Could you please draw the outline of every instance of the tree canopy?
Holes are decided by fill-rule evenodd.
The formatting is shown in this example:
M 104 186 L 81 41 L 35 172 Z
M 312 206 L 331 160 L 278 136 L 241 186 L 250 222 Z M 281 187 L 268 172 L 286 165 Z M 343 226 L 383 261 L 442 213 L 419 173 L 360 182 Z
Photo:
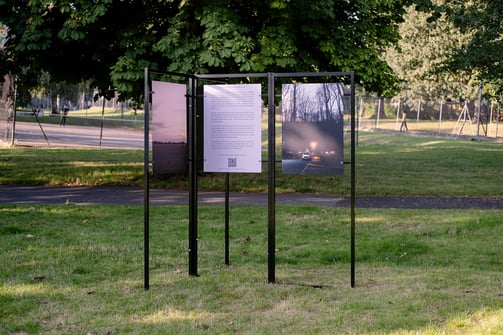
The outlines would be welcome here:
M 459 100 L 473 98 L 478 88 L 478 81 L 475 88 L 470 82 L 475 76 L 471 74 L 445 70 L 445 63 L 449 61 L 452 53 L 461 48 L 470 40 L 470 34 L 460 32 L 443 12 L 437 19 L 431 20 L 431 13 L 420 13 L 409 7 L 402 23 L 399 28 L 401 39 L 398 44 L 398 48 L 389 48 L 386 52 L 385 58 L 402 82 L 402 89 L 409 98 L 420 98 L 428 100 L 447 99 Z M 438 0 L 434 2 L 439 4 Z
M 150 1 L 128 0 L 62 0 L 58 1 L 26 0 L 0 0 L 0 23 L 8 27 L 7 37 L 1 53 L 0 72 L 12 72 L 33 77 L 43 70 L 49 72 L 54 80 L 76 81 L 89 80 L 104 93 L 119 92 L 123 98 L 141 99 L 143 71 L 145 67 L 158 71 L 193 73 L 219 73 L 331 71 L 355 71 L 357 81 L 373 92 L 388 93 L 397 89 L 397 80 L 391 68 L 381 57 L 384 50 L 399 40 L 398 24 L 402 21 L 406 6 L 413 4 L 422 10 L 427 10 L 431 4 L 429 0 L 311 0 L 300 1 L 278 0 L 267 1 L 251 0 L 164 0 Z
M 470 41 L 454 52 L 448 66 L 451 70 L 458 71 L 475 72 L 480 80 L 501 85 L 503 84 L 503 64 L 502 60 L 503 50 L 503 2 L 491 0 L 473 0 L 469 1 L 455 0 L 446 0 L 446 11 L 454 23 L 462 32 L 466 32 L 472 35 Z

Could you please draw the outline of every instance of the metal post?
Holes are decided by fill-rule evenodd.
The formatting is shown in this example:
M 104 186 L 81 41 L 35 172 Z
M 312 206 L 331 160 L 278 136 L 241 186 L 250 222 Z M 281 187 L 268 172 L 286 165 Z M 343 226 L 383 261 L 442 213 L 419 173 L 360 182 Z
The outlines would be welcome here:
M 102 113 L 101 121 L 100 126 L 100 134 L 99 147 L 101 148 L 102 143 L 103 131 L 104 124 L 105 102 L 106 104 L 105 96 L 103 96 Z
M 479 87 L 478 102 L 477 121 L 477 136 L 481 135 L 480 134 L 481 113 L 482 92 L 483 86 L 483 82 L 480 82 Z
M 501 110 L 500 108 L 501 104 L 501 94 L 498 103 L 496 118 L 495 134 L 495 138 L 499 137 L 498 136 L 498 129 L 499 121 Z
M 399 97 L 398 105 L 397 108 L 396 117 L 395 130 L 399 130 L 399 126 L 398 125 L 399 121 L 399 117 L 401 104 L 401 97 Z
M 189 237 L 188 255 L 189 261 L 189 275 L 196 276 L 198 275 L 197 266 L 197 237 L 198 233 L 197 212 L 197 128 L 197 112 L 196 108 L 197 90 L 197 80 L 193 78 L 189 78 L 189 85 L 188 108 L 189 113 L 188 118 L 188 127 L 189 171 Z
M 12 111 L 13 123 L 12 128 L 11 139 L 10 143 L 12 147 L 15 143 L 16 122 L 17 120 L 16 106 L 17 102 L 17 83 L 16 85 L 17 77 L 15 76 L 11 76 L 10 79 L 10 83 L 13 87 Z M 10 89 L 9 87 L 9 91 L 10 93 Z
M 355 91 L 354 74 L 352 71 L 351 76 L 351 287 L 355 287 L 355 219 L 355 214 L 356 192 L 355 186 L 356 184 L 356 179 L 355 175 L 356 169 L 356 159 L 355 136 Z
M 225 242 L 225 256 L 224 254 L 225 261 L 225 265 L 229 265 L 230 264 L 229 255 L 229 181 L 230 177 L 229 173 L 225 173 L 225 225 L 224 230 L 225 238 L 224 236 Z
M 275 82 L 275 77 L 273 73 L 268 73 L 268 282 L 271 283 L 275 282 L 275 221 L 275 170 L 276 166 L 275 159 Z
M 419 125 L 420 115 L 421 103 L 421 99 L 419 99 L 418 102 L 417 117 L 416 126 L 417 124 L 416 129 L 419 130 Z
M 35 110 L 34 115 L 39 126 L 48 145 L 49 147 L 50 145 L 50 144 L 47 136 L 42 126 L 39 118 L 36 111 Z
M 441 97 L 440 104 L 439 118 L 438 133 L 442 132 L 441 131 L 441 127 L 442 117 L 443 104 L 443 100 Z
M 486 131 L 486 136 L 489 136 L 489 125 L 492 123 L 494 110 L 494 101 L 491 100 L 491 104 L 490 111 L 489 119 L 487 120 Z
M 383 98 L 379 97 L 377 98 L 378 102 L 377 113 L 376 117 L 375 128 L 376 130 L 379 126 L 380 111 L 381 105 L 381 99 Z
M 149 73 L 148 68 L 145 68 L 144 77 L 144 289 L 149 290 L 149 160 L 149 113 L 150 96 L 149 81 Z
M 363 99 L 364 98 L 360 98 L 360 101 L 358 111 L 359 109 L 358 118 L 358 126 L 357 128 L 358 130 L 361 129 L 361 119 L 364 115 L 363 110 L 364 112 Z

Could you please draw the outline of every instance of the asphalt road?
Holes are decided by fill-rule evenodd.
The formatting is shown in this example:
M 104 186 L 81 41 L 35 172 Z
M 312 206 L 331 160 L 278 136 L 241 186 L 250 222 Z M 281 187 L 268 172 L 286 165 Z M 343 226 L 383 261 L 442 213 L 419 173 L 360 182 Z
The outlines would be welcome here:
M 0 204 L 8 204 L 12 205 L 21 204 L 27 205 L 48 204 L 101 205 L 143 205 L 145 200 L 145 193 L 143 188 L 133 187 L 106 186 L 84 187 L 50 187 L 32 186 L 0 185 Z M 356 196 L 356 208 L 377 209 L 381 208 L 398 209 L 503 209 L 503 197 L 464 197 L 392 196 L 382 197 Z M 276 194 L 276 205 L 310 205 L 322 207 L 331 207 L 350 208 L 350 198 L 345 196 L 316 194 Z M 149 204 L 153 206 L 162 205 L 188 205 L 188 192 L 182 190 L 150 189 L 148 193 Z M 264 193 L 239 193 L 231 192 L 229 197 L 230 205 L 247 205 L 268 206 L 268 195 Z M 198 205 L 224 205 L 225 197 L 223 192 L 202 192 L 198 193 Z
M 342 174 L 342 167 L 336 167 L 336 165 L 331 162 L 327 160 L 323 160 L 315 161 L 311 160 L 295 159 L 282 159 L 282 169 L 283 173 L 288 174 L 302 174 L 307 175 L 311 174 L 324 175 L 331 175 Z
M 106 128 L 69 125 L 63 126 L 52 124 L 39 124 L 36 122 L 16 122 L 15 131 L 15 144 L 21 146 L 52 146 L 56 147 L 75 146 L 86 148 L 92 147 L 101 148 L 134 149 L 142 149 L 144 146 L 144 132 L 140 130 L 136 130 L 123 128 Z

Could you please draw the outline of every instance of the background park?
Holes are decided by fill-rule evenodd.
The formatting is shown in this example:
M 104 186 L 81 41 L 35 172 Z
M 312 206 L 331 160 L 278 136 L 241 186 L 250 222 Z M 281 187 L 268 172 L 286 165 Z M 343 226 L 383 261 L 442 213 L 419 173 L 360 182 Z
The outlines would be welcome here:
M 503 189 L 499 182 L 503 150 L 498 133 L 500 92 L 503 4 L 491 1 L 455 2 L 403 1 L 319 1 L 305 2 L 216 1 L 207 4 L 190 1 L 150 3 L 109 1 L 18 4 L 15 0 L 0 3 L 1 42 L 0 71 L 6 74 L 1 99 L 0 185 L 59 187 L 99 186 L 141 188 L 143 184 L 143 150 L 49 145 L 40 132 L 32 143 L 15 142 L 14 122 L 38 122 L 30 112 L 41 107 L 40 130 L 50 123 L 59 124 L 62 103 L 72 102 L 65 129 L 119 127 L 127 132 L 143 132 L 143 71 L 146 66 L 162 72 L 217 73 L 279 71 L 355 71 L 360 86 L 357 96 L 356 197 L 403 198 L 403 202 L 427 196 L 447 203 L 455 197 L 464 199 L 465 208 L 442 209 L 401 207 L 356 209 L 356 286 L 350 288 L 350 208 L 302 204 L 277 206 L 276 283 L 267 283 L 267 208 L 257 205 L 231 205 L 230 265 L 223 265 L 224 207 L 215 205 L 199 206 L 200 277 L 187 275 L 187 205 L 151 206 L 150 290 L 143 290 L 143 206 L 134 205 L 81 205 L 70 202 L 58 204 L 0 204 L 0 333 L 11 334 L 429 334 L 499 334 L 503 333 L 502 226 L 503 209 L 480 206 L 480 202 L 503 203 Z M 340 176 L 283 175 L 278 164 L 276 191 L 282 194 L 350 195 L 349 168 Z M 268 177 L 263 174 L 233 174 L 230 179 L 230 191 L 266 194 Z M 186 175 L 151 176 L 151 187 L 167 191 L 188 189 Z M 221 194 L 225 183 L 222 173 L 200 174 L 199 189 Z M 407 108 L 408 132 L 399 132 L 403 108 Z M 277 122 L 276 152 L 280 160 L 281 122 Z M 349 157 L 349 133 L 345 127 L 345 155 Z M 467 105 L 471 120 L 464 120 L 463 107 Z

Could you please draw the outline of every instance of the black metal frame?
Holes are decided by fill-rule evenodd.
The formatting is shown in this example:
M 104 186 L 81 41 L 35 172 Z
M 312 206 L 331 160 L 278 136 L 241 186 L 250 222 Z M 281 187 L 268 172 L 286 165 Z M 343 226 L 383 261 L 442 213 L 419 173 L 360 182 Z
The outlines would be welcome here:
M 356 196 L 355 185 L 355 162 L 356 158 L 355 151 L 356 142 L 355 91 L 354 72 L 329 72 L 317 73 L 305 72 L 303 73 L 271 73 L 184 75 L 188 80 L 187 109 L 188 113 L 189 189 L 189 246 L 188 250 L 189 270 L 189 275 L 198 276 L 197 260 L 198 256 L 197 234 L 198 230 L 198 178 L 197 169 L 198 165 L 197 128 L 197 89 L 199 81 L 226 81 L 234 79 L 267 78 L 268 120 L 268 283 L 275 283 L 275 251 L 276 229 L 275 212 L 276 202 L 275 181 L 276 175 L 275 144 L 275 82 L 277 78 L 340 77 L 350 78 L 351 92 L 351 161 L 347 163 L 351 165 L 351 251 L 351 287 L 355 287 L 355 200 Z M 149 209 L 149 184 L 148 180 L 149 148 L 148 139 L 149 131 L 148 127 L 150 94 L 148 69 L 145 69 L 145 154 L 144 183 L 145 187 L 144 214 L 144 243 L 145 279 L 144 288 L 148 290 L 149 284 L 148 269 L 148 243 L 149 226 L 148 221 Z M 226 191 L 225 196 L 225 263 L 229 264 L 228 241 L 228 217 L 229 197 L 228 193 L 229 177 L 227 173 L 225 184 Z

